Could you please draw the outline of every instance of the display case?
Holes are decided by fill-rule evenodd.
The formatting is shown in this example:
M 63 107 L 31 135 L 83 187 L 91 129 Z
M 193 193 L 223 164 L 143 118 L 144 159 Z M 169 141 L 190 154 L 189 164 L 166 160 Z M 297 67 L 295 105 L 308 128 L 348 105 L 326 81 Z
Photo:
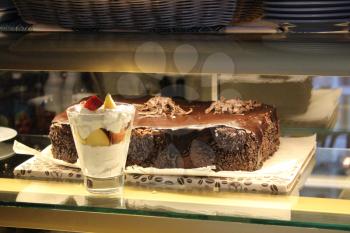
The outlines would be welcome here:
M 349 60 L 350 38 L 348 33 L 292 34 L 224 34 L 212 33 L 182 34 L 63 32 L 41 33 L 1 33 L 0 38 L 0 158 L 0 226 L 11 227 L 71 231 L 106 232 L 152 232 L 156 231 L 179 232 L 239 232 L 274 231 L 337 232 L 350 230 L 350 195 L 349 110 L 348 106 L 350 81 Z M 156 96 L 166 96 L 171 98 L 198 102 L 234 99 L 256 100 L 274 107 L 278 116 L 278 132 L 280 143 L 276 152 L 254 171 L 219 173 L 214 168 L 197 170 L 179 166 L 151 168 L 141 167 L 127 169 L 126 184 L 122 195 L 93 195 L 85 190 L 79 168 L 66 166 L 40 158 L 51 143 L 49 136 L 52 120 L 69 106 L 86 97 L 96 94 L 103 96 L 110 93 L 121 98 Z M 187 134 L 178 136 L 183 143 L 191 140 Z M 212 147 L 205 147 L 199 154 L 206 154 Z

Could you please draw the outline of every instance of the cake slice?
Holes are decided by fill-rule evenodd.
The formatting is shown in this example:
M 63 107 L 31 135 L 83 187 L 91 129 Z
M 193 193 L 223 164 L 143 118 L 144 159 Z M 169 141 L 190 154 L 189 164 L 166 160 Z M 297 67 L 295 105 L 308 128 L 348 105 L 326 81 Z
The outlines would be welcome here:
M 223 170 L 228 171 L 238 170 L 253 171 L 259 169 L 265 160 L 278 149 L 279 141 L 279 129 L 276 111 L 273 107 L 252 101 L 246 101 L 234 99 L 227 100 L 223 99 L 215 102 L 189 102 L 181 100 L 175 101 L 166 97 L 160 97 L 132 99 L 119 98 L 114 98 L 120 102 L 133 103 L 137 109 L 132 133 L 127 162 L 127 166 L 134 165 L 145 167 L 168 168 L 195 168 L 209 166 L 214 166 L 217 171 Z M 66 117 L 64 113 L 55 118 L 50 131 L 54 156 L 59 159 L 73 161 L 77 159 L 76 153 Z
M 53 122 L 50 127 L 49 136 L 49 137 L 51 141 L 52 149 L 52 153 L 54 157 L 54 158 L 58 159 L 63 160 L 70 163 L 74 163 L 76 162 L 78 157 L 73 138 L 72 132 L 69 124 L 67 118 L 65 121 L 62 116 L 58 117 L 55 117 Z

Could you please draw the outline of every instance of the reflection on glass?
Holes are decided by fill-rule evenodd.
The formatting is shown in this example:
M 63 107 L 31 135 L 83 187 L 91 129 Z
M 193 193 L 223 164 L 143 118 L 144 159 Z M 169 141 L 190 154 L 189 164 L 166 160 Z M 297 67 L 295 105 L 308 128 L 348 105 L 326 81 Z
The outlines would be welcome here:
M 261 215 L 252 215 L 253 211 L 247 207 L 253 202 L 260 210 L 265 208 L 261 202 L 253 200 L 255 196 L 247 193 L 267 192 L 275 196 L 263 195 L 264 198 L 272 198 L 270 210 L 281 204 L 288 209 L 287 202 L 278 199 L 288 197 L 275 194 L 286 194 L 291 196 L 331 198 L 349 200 L 349 144 L 348 130 L 349 124 L 348 93 L 350 82 L 348 77 L 326 77 L 302 75 L 236 75 L 220 74 L 201 76 L 190 75 L 129 73 L 16 72 L 3 72 L 0 79 L 1 98 L 0 113 L 0 126 L 15 128 L 19 133 L 16 139 L 31 147 L 43 149 L 51 143 L 47 137 L 53 118 L 61 124 L 60 133 L 72 136 L 63 114 L 59 115 L 70 105 L 93 93 L 104 95 L 107 91 L 112 93 L 117 100 L 135 103 L 138 111 L 143 115 L 137 120 L 138 125 L 132 132 L 128 158 L 127 193 L 123 198 L 76 195 L 64 196 L 49 194 L 36 200 L 34 195 L 30 196 L 23 192 L 17 196 L 17 202 L 36 203 L 97 208 L 117 210 L 137 210 L 158 211 L 164 213 L 189 213 L 207 216 L 212 214 L 245 217 L 274 218 L 272 212 L 261 211 Z M 54 166 L 48 171 L 43 164 L 38 174 L 29 168 L 29 163 L 16 170 L 29 157 L 16 155 L 0 161 L 1 177 L 8 177 L 19 177 L 31 180 L 42 179 L 51 181 L 54 175 L 56 181 L 64 177 L 81 182 L 80 169 Z M 256 103 L 249 100 L 256 100 L 272 106 L 262 114 L 249 115 L 259 121 L 258 130 L 242 131 L 252 125 L 252 121 L 244 127 L 238 124 Z M 196 198 L 218 198 L 227 195 L 235 202 L 225 209 L 222 205 L 196 203 Z M 76 160 L 77 156 L 72 138 L 60 143 Z M 233 158 L 241 158 L 241 172 L 232 173 Z M 214 104 L 207 102 L 197 109 L 198 101 L 217 100 Z M 260 143 L 255 137 L 259 130 L 264 132 Z M 271 116 L 275 107 L 278 115 L 278 121 Z M 242 212 L 235 212 L 237 203 L 241 203 Z M 288 220 L 288 216 L 279 214 L 278 219 Z M 171 199 L 179 194 L 185 199 Z M 181 63 L 176 66 L 188 69 L 185 64 Z M 235 119 L 227 118 L 233 111 Z M 174 124 L 169 126 L 168 119 L 173 119 Z M 1 142 L 0 152 L 4 151 L 5 147 Z M 151 99 L 148 103 L 150 96 L 163 96 Z M 201 124 L 207 116 L 208 123 Z M 5 142 L 6 146 L 12 146 L 11 142 Z M 280 139 L 277 133 L 279 122 Z M 54 148 L 49 156 L 54 156 Z M 266 123 L 267 128 L 259 127 Z M 236 98 L 244 100 L 230 100 Z

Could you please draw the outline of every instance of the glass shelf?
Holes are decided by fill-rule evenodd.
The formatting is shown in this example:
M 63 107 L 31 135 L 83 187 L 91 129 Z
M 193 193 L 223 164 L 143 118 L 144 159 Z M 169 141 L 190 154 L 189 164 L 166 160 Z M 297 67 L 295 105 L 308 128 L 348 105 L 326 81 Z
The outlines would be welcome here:
M 152 34 L 130 33 L 53 33 L 2 33 L 0 39 L 0 70 L 31 70 L 52 71 L 63 70 L 93 72 L 131 72 L 154 73 L 207 74 L 218 73 L 255 74 L 302 75 L 330 75 L 349 76 L 348 62 L 350 58 L 350 39 L 349 34 L 231 34 Z M 191 63 L 192 67 L 182 70 L 181 66 L 186 63 Z
M 0 186 L 0 209 L 13 207 L 19 211 L 24 208 L 31 208 L 55 211 L 64 210 L 85 213 L 95 213 L 124 214 L 136 216 L 166 217 L 171 219 L 210 220 L 230 222 L 253 223 L 257 224 L 308 227 L 326 229 L 350 230 L 350 177 L 346 176 L 347 171 L 341 165 L 341 159 L 350 153 L 349 149 L 340 149 L 318 148 L 316 154 L 316 160 L 310 164 L 300 179 L 299 183 L 290 195 L 277 195 L 257 194 L 195 190 L 186 190 L 157 189 L 150 187 L 126 186 L 123 196 L 99 196 L 88 194 L 85 190 L 82 183 L 47 180 L 21 179 L 14 178 L 12 172 L 15 167 L 30 157 L 23 155 L 16 155 L 1 161 Z M 44 137 L 18 136 L 17 139 L 42 149 L 50 142 Z M 0 144 L 0 146 L 9 145 L 13 142 Z

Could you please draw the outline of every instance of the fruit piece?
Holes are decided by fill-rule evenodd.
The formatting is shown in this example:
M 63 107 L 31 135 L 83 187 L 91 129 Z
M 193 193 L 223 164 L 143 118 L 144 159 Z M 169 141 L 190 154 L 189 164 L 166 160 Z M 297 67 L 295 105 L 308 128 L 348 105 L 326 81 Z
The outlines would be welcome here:
M 100 129 L 98 129 L 94 131 L 90 133 L 90 134 L 85 140 L 87 145 L 94 146 L 108 146 L 110 145 L 110 141 L 109 138 L 104 130 Z
M 84 104 L 83 106 L 91 111 L 95 111 L 96 110 L 101 106 L 102 106 L 103 102 L 102 101 L 99 97 L 95 96 L 91 96 Z
M 86 144 L 86 140 L 83 139 L 80 135 L 78 131 L 76 129 L 75 136 L 76 134 L 76 139 L 82 144 Z
M 111 131 L 111 140 L 112 144 L 117 144 L 121 142 L 125 137 L 126 131 L 122 131 L 118 133 L 112 133 Z
M 109 94 L 107 94 L 105 98 L 105 100 L 103 106 L 104 109 L 113 109 L 117 108 L 117 106 L 114 101 L 111 95 Z
M 72 132 L 74 136 L 74 139 L 78 140 L 81 144 L 86 144 L 86 140 L 81 137 L 78 130 L 76 126 L 73 126 L 73 130 Z

